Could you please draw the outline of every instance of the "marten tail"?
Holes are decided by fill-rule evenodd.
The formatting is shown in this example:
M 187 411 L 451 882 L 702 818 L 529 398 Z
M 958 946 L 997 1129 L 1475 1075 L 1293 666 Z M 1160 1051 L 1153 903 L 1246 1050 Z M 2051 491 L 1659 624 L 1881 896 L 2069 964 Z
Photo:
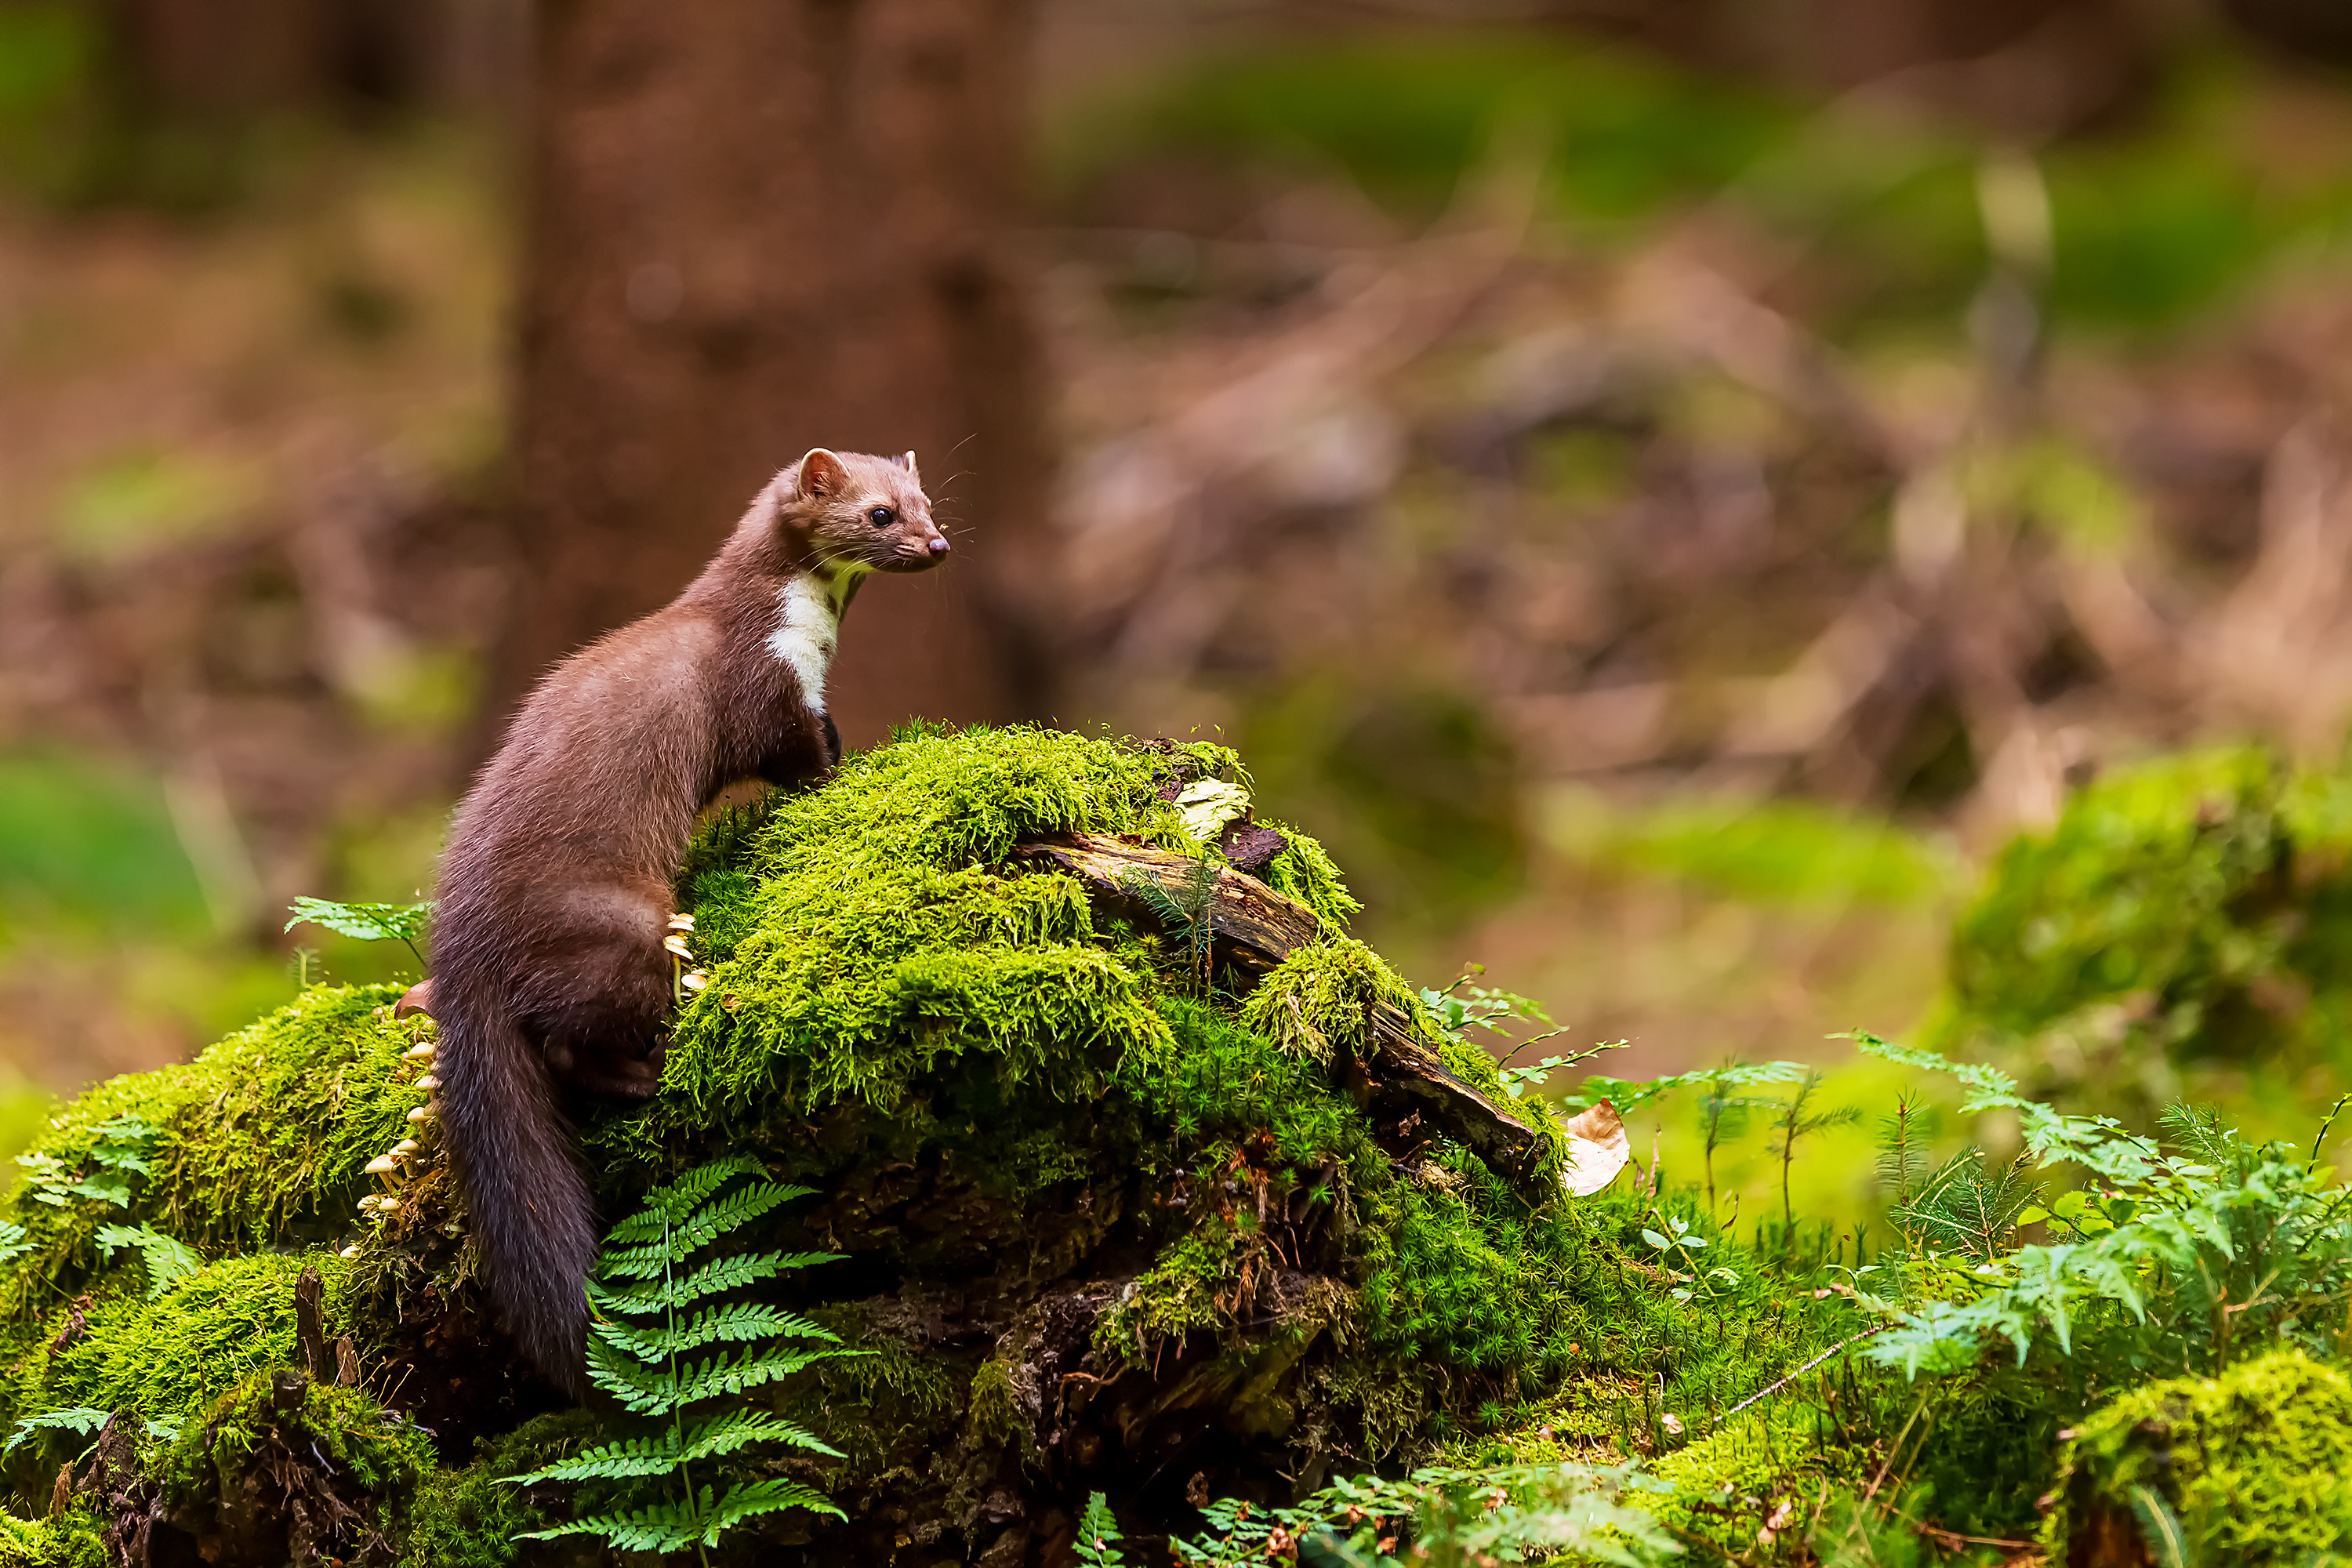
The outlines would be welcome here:
M 524 1352 L 544 1375 L 576 1399 L 585 1394 L 584 1337 L 589 1314 L 583 1285 L 598 1248 L 593 1203 L 545 1064 L 518 1025 L 495 1005 L 437 996 L 439 1103 L 442 1136 L 468 1202 L 470 1225 L 483 1258 L 487 1283 L 499 1316 Z

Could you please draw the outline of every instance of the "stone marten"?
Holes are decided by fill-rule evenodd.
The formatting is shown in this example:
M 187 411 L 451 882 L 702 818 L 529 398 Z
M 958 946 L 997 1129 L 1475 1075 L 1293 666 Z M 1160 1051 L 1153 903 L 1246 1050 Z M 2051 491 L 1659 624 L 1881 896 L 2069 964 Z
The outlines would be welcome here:
M 674 969 L 667 950 L 674 879 L 699 812 L 727 785 L 752 778 L 787 785 L 824 777 L 839 760 L 839 736 L 825 707 L 824 680 L 842 615 L 865 574 L 930 569 L 949 554 L 909 453 L 894 459 L 815 448 L 760 492 L 712 563 L 669 605 L 601 638 L 558 665 L 531 693 L 459 807 L 439 869 L 427 1009 L 438 1023 L 437 1090 L 444 1143 L 467 1197 L 494 1304 L 526 1354 L 550 1379 L 576 1396 L 584 1392 L 585 1277 L 599 1247 L 594 1208 L 562 1106 L 566 1089 L 642 1099 L 659 1080 L 657 1035 L 673 1006 Z

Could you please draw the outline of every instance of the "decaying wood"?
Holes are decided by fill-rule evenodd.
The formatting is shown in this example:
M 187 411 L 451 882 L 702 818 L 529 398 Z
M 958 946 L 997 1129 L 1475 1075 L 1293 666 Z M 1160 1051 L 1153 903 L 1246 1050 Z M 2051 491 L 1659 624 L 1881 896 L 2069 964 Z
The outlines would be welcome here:
M 337 1362 L 324 1336 L 322 1322 L 323 1281 L 316 1267 L 307 1267 L 298 1278 L 294 1292 L 299 1360 L 318 1382 L 331 1384 L 336 1380 Z
M 1360 1075 L 1375 1112 L 1397 1118 L 1417 1113 L 1423 1124 L 1462 1143 L 1536 1205 L 1559 1198 L 1560 1185 L 1542 1169 L 1542 1144 L 1532 1131 L 1450 1069 L 1400 1012 L 1376 1003 L 1369 1008 L 1370 1056 L 1365 1061 L 1338 1064 L 1342 1075 Z M 1210 917 L 1220 956 L 1247 973 L 1267 972 L 1320 934 L 1314 912 L 1250 876 L 1221 867 Z M 1132 913 L 1150 913 L 1136 898 L 1130 878 L 1146 875 L 1181 903 L 1196 863 L 1183 855 L 1121 839 L 1085 834 L 1017 845 L 1018 856 L 1052 864 L 1084 879 L 1095 895 Z

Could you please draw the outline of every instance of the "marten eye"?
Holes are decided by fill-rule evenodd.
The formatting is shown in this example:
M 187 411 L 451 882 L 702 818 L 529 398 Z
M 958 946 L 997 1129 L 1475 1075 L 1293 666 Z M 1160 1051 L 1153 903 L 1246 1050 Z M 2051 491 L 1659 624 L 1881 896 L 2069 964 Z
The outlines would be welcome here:
M 889 526 L 896 519 L 896 513 L 892 509 L 886 507 L 877 507 L 868 512 L 869 521 L 877 528 Z

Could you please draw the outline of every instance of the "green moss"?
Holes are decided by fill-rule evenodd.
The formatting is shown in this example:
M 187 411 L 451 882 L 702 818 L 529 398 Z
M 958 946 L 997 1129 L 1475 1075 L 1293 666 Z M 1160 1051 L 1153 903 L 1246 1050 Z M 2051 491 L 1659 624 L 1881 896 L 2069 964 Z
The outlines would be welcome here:
M 773 801 L 755 826 L 727 826 L 742 842 L 743 879 L 729 879 L 724 863 L 698 870 L 691 885 L 712 900 L 710 939 L 696 932 L 711 983 L 677 1020 L 661 1100 L 637 1131 L 656 1137 L 783 1106 L 803 1113 L 850 1098 L 888 1111 L 949 1058 L 984 1056 L 1002 1083 L 1049 1082 L 1069 1096 L 1090 1094 L 1126 1053 L 1164 1048 L 1168 1032 L 1150 1005 L 1151 977 L 1104 950 L 1082 884 L 1007 864 L 1015 842 L 1055 832 L 1129 833 L 1162 844 L 1182 843 L 1181 822 L 1156 789 L 1176 766 L 1214 762 L 1199 747 L 1179 755 L 1034 728 L 925 733 L 847 761 L 827 788 Z
M 1339 868 L 1318 840 L 1278 821 L 1258 816 L 1255 820 L 1283 834 L 1286 847 L 1274 857 L 1261 877 L 1268 886 L 1313 910 L 1328 933 L 1342 933 L 1363 905 L 1349 893 Z
M 1028 1432 L 1028 1423 L 1023 1418 L 1013 1398 L 1010 1369 L 1003 1361 L 991 1357 L 975 1371 L 967 1394 L 967 1429 L 981 1447 L 1002 1447 Z
M 1819 1411 L 1801 1400 L 1761 1408 L 1656 1459 L 1651 1472 L 1672 1491 L 1643 1497 L 1643 1505 L 1682 1539 L 1704 1542 L 1731 1555 L 1756 1550 L 1760 1533 L 1784 1506 L 1794 1502 L 1800 1519 L 1808 1519 L 1824 1490 L 1858 1480 L 1866 1484 L 1877 1467 L 1878 1456 L 1863 1446 L 1823 1442 Z M 1789 1548 L 1800 1544 L 1803 1531 L 1790 1531 Z
M 2223 748 L 2167 758 L 2100 779 L 2074 796 L 2052 830 L 2018 838 L 2002 853 L 1982 893 L 1954 926 L 1948 998 L 1927 1043 L 1948 1052 L 1990 1048 L 2014 1061 L 2030 1092 L 2059 1096 L 2145 1125 L 2166 1100 L 2182 1096 L 2180 1079 L 2212 1069 L 2267 1074 L 2278 1097 L 2325 1098 L 2305 1076 L 2315 1065 L 2352 1081 L 2352 779 L 2333 771 L 2292 771 L 2259 748 Z
M 1261 1131 L 1272 1137 L 1275 1155 L 1294 1171 L 1332 1163 L 1370 1178 L 1383 1168 L 1364 1118 L 1346 1099 L 1331 1092 L 1322 1065 L 1280 1047 L 1264 1034 L 1241 1026 L 1219 1009 L 1181 997 L 1162 997 L 1159 1006 L 1171 1031 L 1173 1049 L 1164 1056 L 1126 1065 L 1118 1083 L 1150 1125 L 1141 1154 L 1156 1169 L 1186 1161 L 1186 1152 Z
M 2005 848 L 1987 891 L 1958 924 L 1952 957 L 1953 988 L 1970 1014 L 1994 1028 L 2014 1034 L 2038 1029 L 2088 1002 L 2144 990 L 2163 991 L 2193 973 L 2243 968 L 2257 959 L 2231 917 L 2232 904 L 2277 865 L 2285 850 L 2277 809 L 2280 772 L 2264 752 L 2236 749 L 2191 754 L 2111 775 L 2080 793 L 2049 834 L 2021 837 Z
M 1257 1226 L 1247 1216 L 1209 1212 L 1159 1254 L 1132 1283 L 1129 1292 L 1097 1323 L 1094 1341 L 1098 1350 L 1137 1365 L 1149 1364 L 1153 1341 L 1175 1341 L 1232 1326 L 1244 1296 L 1243 1263 L 1264 1250 Z
M 551 1522 L 536 1489 L 519 1489 L 501 1479 L 535 1470 L 567 1456 L 604 1435 L 594 1415 L 583 1409 L 536 1416 L 509 1433 L 479 1443 L 474 1462 L 463 1468 L 437 1469 L 423 1479 L 411 1503 L 400 1534 L 398 1568 L 505 1568 L 518 1560 L 520 1546 L 513 1537 Z
M 186 1498 L 216 1485 L 224 1496 L 236 1496 L 238 1478 L 265 1444 L 274 1441 L 299 1456 L 313 1458 L 339 1485 L 402 1506 L 437 1463 L 430 1437 L 383 1407 L 367 1390 L 304 1381 L 299 1401 L 286 1406 L 273 1381 L 277 1369 L 266 1366 L 247 1373 L 188 1421 L 152 1469 L 169 1497 Z
M 1382 1006 L 1402 1016 L 1455 1074 L 1508 1112 L 1516 1108 L 1487 1053 L 1437 1028 L 1413 990 L 1364 943 L 1346 937 L 1329 937 L 1297 950 L 1261 980 L 1240 1004 L 1239 1021 L 1286 1048 L 1327 1064 L 1339 1048 L 1360 1057 L 1370 1054 L 1372 1007 Z M 1553 1117 L 1538 1109 L 1519 1117 L 1546 1146 L 1546 1168 L 1556 1173 L 1566 1157 L 1565 1138 Z
M 325 1285 L 324 1314 L 330 1335 L 340 1331 L 348 1268 L 332 1255 L 291 1256 L 263 1253 L 230 1258 L 210 1265 L 152 1302 L 133 1291 L 116 1295 L 87 1310 L 85 1325 L 61 1352 L 36 1351 L 20 1359 L 10 1410 L 15 1418 L 71 1406 L 135 1411 L 152 1419 L 173 1420 L 191 1414 L 245 1377 L 291 1362 L 295 1354 L 294 1286 L 305 1267 L 319 1267 Z M 49 1327 L 62 1330 L 67 1313 L 59 1312 Z
M 2213 1378 L 2182 1378 L 2156 1383 L 2122 1394 L 2083 1423 L 2066 1451 L 2054 1509 L 2044 1526 L 2043 1542 L 2062 1560 L 2073 1540 L 2101 1528 L 2132 1528 L 2136 1498 L 2144 1491 L 2160 1498 L 2186 1537 L 2189 1559 L 2247 1565 L 2298 1563 L 2352 1545 L 2352 1501 L 2342 1479 L 2352 1467 L 2352 1379 L 2293 1350 L 2281 1350 L 2239 1364 Z
M 828 1488 L 837 1487 L 845 1478 L 871 1478 L 893 1465 L 920 1464 L 929 1451 L 945 1445 L 956 1430 L 950 1417 L 971 1379 L 950 1358 L 876 1325 L 861 1307 L 832 1307 L 814 1310 L 810 1316 L 839 1335 L 855 1353 L 825 1358 L 788 1386 L 779 1408 L 843 1451 L 845 1458 L 829 1469 Z
M 1412 1017 L 1419 1008 L 1409 989 L 1363 942 L 1333 937 L 1297 950 L 1258 984 L 1242 1003 L 1240 1021 L 1285 1047 L 1328 1064 L 1339 1048 L 1361 1055 L 1370 1052 L 1370 1007 L 1382 1003 Z
M 110 1568 L 111 1560 L 96 1521 L 86 1508 L 77 1507 L 60 1520 L 28 1520 L 0 1510 L 0 1568 Z
M 9 1276 L 5 1300 L 19 1311 L 32 1300 L 31 1289 L 69 1285 L 95 1263 L 89 1238 L 102 1224 L 145 1221 L 206 1251 L 323 1239 L 350 1224 L 358 1197 L 373 1184 L 362 1166 L 408 1131 L 405 1116 L 425 1099 L 402 1055 L 429 1026 L 391 1019 L 398 986 L 320 987 L 204 1052 L 192 1063 L 108 1080 L 60 1110 L 32 1152 L 68 1170 L 89 1168 L 89 1152 L 106 1126 L 130 1117 L 154 1130 L 145 1141 L 147 1172 L 130 1180 L 128 1208 L 80 1194 L 48 1204 L 34 1185 L 21 1186 L 9 1200 L 8 1216 L 27 1227 L 40 1263 Z

